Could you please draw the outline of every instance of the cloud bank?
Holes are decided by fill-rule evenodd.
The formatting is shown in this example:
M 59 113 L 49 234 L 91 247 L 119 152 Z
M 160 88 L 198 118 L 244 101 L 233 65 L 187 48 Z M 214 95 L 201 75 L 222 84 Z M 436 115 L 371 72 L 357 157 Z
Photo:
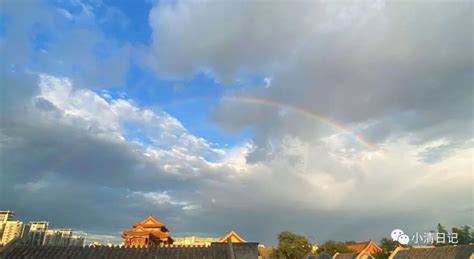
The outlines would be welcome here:
M 15 19 L 0 40 L 0 47 L 7 61 L 1 72 L 0 125 L 1 190 L 0 205 L 29 220 L 46 219 L 61 227 L 69 226 L 96 234 L 118 236 L 120 231 L 147 214 L 154 214 L 168 225 L 173 234 L 219 235 L 233 228 L 248 240 L 275 243 L 277 232 L 287 229 L 315 237 L 318 243 L 328 239 L 350 240 L 379 239 L 396 227 L 412 232 L 429 230 L 438 222 L 448 225 L 473 224 L 472 167 L 472 10 L 470 2 L 445 3 L 441 2 L 387 3 L 380 1 L 353 4 L 320 2 L 241 2 L 180 1 L 155 3 L 148 16 L 153 38 L 150 46 L 137 46 L 108 39 L 96 26 L 93 6 L 81 5 L 77 14 L 58 9 L 56 18 L 75 21 L 67 32 L 44 46 L 48 56 L 30 58 L 31 47 L 26 40 L 36 21 L 51 11 L 44 7 L 32 10 L 30 19 Z M 236 132 L 250 128 L 255 133 L 240 143 L 230 146 L 215 144 L 189 130 L 180 120 L 157 105 L 153 109 L 127 97 L 112 95 L 109 90 L 98 90 L 97 86 L 122 84 L 132 55 L 144 52 L 148 57 L 146 63 L 160 77 L 189 78 L 201 71 L 211 74 L 228 89 L 212 109 L 210 116 L 222 132 Z M 231 88 L 232 83 L 256 75 L 262 78 L 260 86 Z M 12 15 L 25 9 L 9 4 L 3 12 Z M 377 148 L 362 146 L 357 136 L 362 136 Z M 24 50 L 14 54 L 14 45 Z M 96 45 L 107 51 L 97 52 Z

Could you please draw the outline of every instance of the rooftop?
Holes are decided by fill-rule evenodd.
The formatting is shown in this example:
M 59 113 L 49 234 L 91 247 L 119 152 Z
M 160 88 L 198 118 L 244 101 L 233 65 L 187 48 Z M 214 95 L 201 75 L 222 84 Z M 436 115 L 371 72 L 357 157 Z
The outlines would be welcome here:
M 392 254 L 389 258 L 398 259 L 408 259 L 412 258 L 423 259 L 443 259 L 447 258 L 458 259 L 462 259 L 471 258 L 474 254 L 474 243 L 469 245 L 449 246 L 442 247 L 428 248 L 417 248 L 407 249 L 399 247 Z

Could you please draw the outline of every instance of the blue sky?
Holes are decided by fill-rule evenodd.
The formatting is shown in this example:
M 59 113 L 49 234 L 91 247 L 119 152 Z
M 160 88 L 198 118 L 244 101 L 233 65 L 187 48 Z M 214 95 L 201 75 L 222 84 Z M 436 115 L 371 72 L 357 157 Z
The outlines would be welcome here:
M 429 230 L 439 222 L 449 226 L 472 224 L 472 109 L 472 9 L 468 0 L 452 3 L 415 1 L 411 3 L 376 1 L 334 4 L 326 1 L 290 2 L 154 1 L 23 1 L 3 1 L 0 7 L 0 52 L 1 56 L 0 133 L 1 184 L 0 209 L 11 209 L 22 220 L 48 220 L 56 227 L 71 227 L 120 243 L 120 231 L 150 213 L 168 225 L 174 235 L 218 236 L 233 229 L 246 239 L 274 245 L 278 232 L 289 229 L 320 241 L 329 240 L 378 240 L 397 227 L 409 232 Z
M 126 79 L 120 84 L 108 84 L 88 85 L 99 90 L 104 89 L 111 93 L 125 94 L 140 106 L 156 107 L 164 110 L 174 116 L 179 118 L 181 122 L 195 134 L 205 138 L 219 145 L 234 145 L 247 139 L 251 136 L 251 131 L 247 129 L 231 132 L 225 132 L 219 131 L 209 118 L 212 109 L 225 91 L 234 91 L 244 84 L 234 83 L 230 86 L 226 86 L 220 83 L 212 76 L 212 72 L 198 71 L 191 77 L 183 79 L 175 78 L 162 78 L 156 75 L 149 69 L 137 63 L 130 56 L 130 62 L 125 74 Z M 104 41 L 97 42 L 93 47 L 94 57 L 98 59 L 107 58 L 114 54 L 108 48 L 107 42 L 113 41 L 114 45 L 121 46 L 129 44 L 134 45 L 143 45 L 150 44 L 152 32 L 148 20 L 148 14 L 153 4 L 149 1 L 137 1 L 132 3 L 128 1 L 45 1 L 45 7 L 54 11 L 52 24 L 54 31 L 39 22 L 33 25 L 31 35 L 31 41 L 32 55 L 41 55 L 57 44 L 55 33 L 59 33 L 63 30 L 77 29 L 96 30 L 104 35 Z M 246 76 L 235 80 L 246 81 L 246 86 L 250 85 L 263 86 L 263 76 Z M 60 68 L 57 72 L 65 74 L 72 71 L 81 70 L 75 65 L 70 63 L 69 68 Z M 94 19 L 75 19 L 71 17 L 84 15 L 84 14 L 90 12 Z M 30 62 L 35 63 L 34 57 Z

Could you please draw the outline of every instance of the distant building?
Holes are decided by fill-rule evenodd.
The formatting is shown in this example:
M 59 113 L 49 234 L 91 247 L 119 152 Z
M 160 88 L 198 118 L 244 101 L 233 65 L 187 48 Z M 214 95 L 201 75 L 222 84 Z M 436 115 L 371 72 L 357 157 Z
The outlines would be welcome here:
M 0 242 L 1 242 L 3 234 L 3 232 L 5 225 L 7 221 L 12 221 L 13 219 L 14 212 L 12 211 L 0 211 Z
M 134 224 L 132 229 L 124 230 L 122 236 L 124 240 L 124 245 L 128 247 L 133 246 L 158 246 L 164 244 L 173 244 L 174 240 L 172 239 L 169 231 L 164 224 L 160 222 L 150 215 L 145 219 L 141 221 Z
M 12 211 L 0 211 L 0 223 L 6 223 L 8 221 L 12 221 L 13 219 L 14 212 Z
M 39 246 L 43 245 L 45 237 L 46 231 L 48 230 L 49 222 L 45 221 L 32 221 L 26 225 L 25 230 L 23 235 L 23 239 L 24 239 L 26 244 L 35 246 Z
M 221 237 L 201 237 L 195 236 L 175 237 L 174 240 L 173 245 L 197 246 L 208 246 L 215 242 L 219 243 L 228 242 L 229 239 L 232 243 L 245 243 L 246 241 L 242 238 L 234 231 L 231 231 L 226 233 Z
M 76 235 L 72 235 L 69 242 L 69 246 L 84 246 L 85 242 L 85 238 L 82 236 Z
M 2 238 L 0 244 L 3 245 L 7 244 L 7 243 L 16 238 L 21 238 L 23 234 L 24 226 L 23 222 L 16 220 L 15 221 L 11 220 L 12 221 L 7 221 L 5 222 L 7 223 L 3 224 L 3 229 Z
M 68 246 L 72 236 L 72 229 L 48 229 L 45 234 L 44 243 L 42 243 L 46 246 Z
M 474 244 L 469 245 L 447 246 L 442 247 L 420 248 L 407 248 L 399 247 L 395 249 L 389 257 L 389 259 L 404 259 L 408 258 L 427 259 L 437 258 L 450 259 L 465 258 L 474 259 Z
M 212 244 L 210 243 L 216 242 L 220 239 L 219 238 L 213 237 L 206 237 L 190 236 L 187 236 L 183 237 L 175 237 L 174 240 L 173 245 L 195 246 L 208 246 Z

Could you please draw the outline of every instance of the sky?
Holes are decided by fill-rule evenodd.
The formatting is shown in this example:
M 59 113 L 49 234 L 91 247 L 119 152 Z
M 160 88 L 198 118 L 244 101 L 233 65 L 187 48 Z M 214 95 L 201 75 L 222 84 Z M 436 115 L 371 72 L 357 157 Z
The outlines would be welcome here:
M 471 1 L 297 1 L 136 1 L 76 0 L 56 1 L 0 0 L 0 210 L 13 210 L 20 220 L 47 220 L 53 228 L 72 227 L 98 239 L 120 242 L 120 232 L 150 214 L 166 224 L 172 235 L 222 236 L 227 231 L 234 230 L 247 240 L 274 246 L 279 231 L 288 230 L 301 234 L 318 243 L 328 240 L 380 240 L 396 228 L 412 233 L 432 230 L 438 222 L 447 226 L 474 225 L 473 150 L 473 7 Z

